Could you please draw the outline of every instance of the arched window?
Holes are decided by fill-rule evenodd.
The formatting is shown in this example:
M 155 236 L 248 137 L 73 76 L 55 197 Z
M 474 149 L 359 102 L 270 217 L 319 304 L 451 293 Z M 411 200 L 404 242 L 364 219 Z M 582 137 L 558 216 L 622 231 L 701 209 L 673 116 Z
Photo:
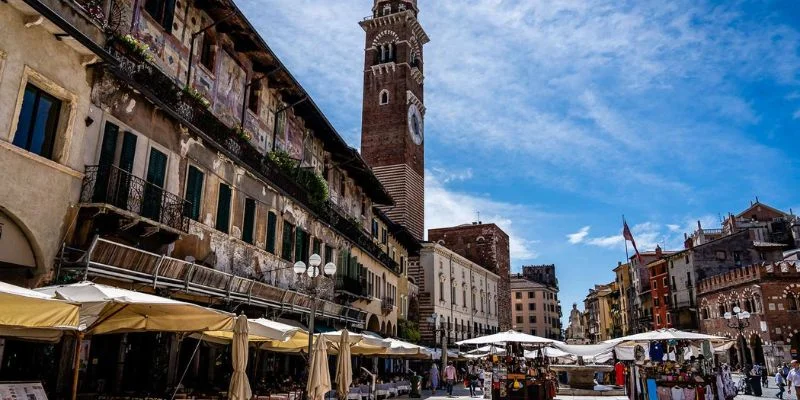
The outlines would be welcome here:
M 385 89 L 381 91 L 379 97 L 379 104 L 381 105 L 385 105 L 389 103 L 389 94 L 388 90 Z
M 759 295 L 754 295 L 753 300 L 754 306 L 754 310 L 756 313 L 760 313 L 762 312 L 762 308 L 761 299 Z
M 384 63 L 391 62 L 395 61 L 396 47 L 394 43 L 387 43 L 380 45 L 379 63 Z
M 788 293 L 787 292 L 785 301 L 786 305 L 786 309 L 790 311 L 797 311 L 798 309 L 797 299 L 795 295 L 792 293 Z
M 385 4 L 382 10 L 382 15 L 385 16 L 391 14 L 391 5 L 389 4 Z
M 719 303 L 721 304 L 718 304 L 718 308 L 719 314 L 720 316 L 724 315 L 726 311 L 725 306 L 723 303 Z
M 709 310 L 706 308 L 702 308 L 701 311 L 701 318 L 704 319 L 709 319 Z
M 401 3 L 400 5 L 399 3 L 398 10 L 401 12 L 406 10 L 406 5 L 403 3 Z

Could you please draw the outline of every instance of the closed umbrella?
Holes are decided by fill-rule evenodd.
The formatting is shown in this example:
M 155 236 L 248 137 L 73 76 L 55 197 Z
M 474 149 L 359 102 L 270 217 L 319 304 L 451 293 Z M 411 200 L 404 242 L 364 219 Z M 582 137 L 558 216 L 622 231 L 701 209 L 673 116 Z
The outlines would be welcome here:
M 330 372 L 328 366 L 326 342 L 322 335 L 317 335 L 313 351 L 310 357 L 310 363 L 307 386 L 306 388 L 309 400 L 323 400 L 326 393 L 331 390 Z
M 245 315 L 241 315 L 237 317 L 234 327 L 232 346 L 232 362 L 233 370 L 228 395 L 229 399 L 234 400 L 248 400 L 252 397 L 252 393 L 246 372 L 248 353 L 248 321 Z
M 352 370 L 350 344 L 349 333 L 347 330 L 342 330 L 338 348 L 338 352 L 336 378 L 338 399 L 343 400 L 347 399 L 349 393 L 349 389 L 352 382 Z

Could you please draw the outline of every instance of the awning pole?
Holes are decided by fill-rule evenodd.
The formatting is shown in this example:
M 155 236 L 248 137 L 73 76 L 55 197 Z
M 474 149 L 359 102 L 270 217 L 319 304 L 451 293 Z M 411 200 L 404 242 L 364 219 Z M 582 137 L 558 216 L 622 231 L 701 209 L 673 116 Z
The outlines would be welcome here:
M 79 377 L 80 359 L 81 353 L 81 344 L 84 337 L 84 334 L 81 332 L 77 334 L 76 339 L 74 354 L 73 367 L 73 378 L 71 392 L 71 399 L 76 400 L 77 396 L 78 385 Z

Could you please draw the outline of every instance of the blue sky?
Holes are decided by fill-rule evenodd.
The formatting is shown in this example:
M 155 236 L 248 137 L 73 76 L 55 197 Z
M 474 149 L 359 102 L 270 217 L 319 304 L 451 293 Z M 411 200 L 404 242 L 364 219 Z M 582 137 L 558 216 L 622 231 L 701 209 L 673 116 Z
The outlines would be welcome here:
M 642 250 L 681 247 L 683 235 L 701 219 L 705 227 L 719 226 L 719 216 L 745 209 L 754 198 L 784 210 L 800 211 L 800 134 L 800 10 L 795 1 L 758 1 L 480 0 L 420 0 L 420 20 L 432 40 L 425 48 L 426 158 L 426 224 L 428 228 L 472 222 L 479 210 L 482 221 L 499 223 L 512 237 L 512 269 L 528 264 L 556 263 L 564 309 L 582 301 L 592 284 L 613 281 L 612 268 L 626 257 L 620 231 L 624 213 Z M 370 13 L 371 0 L 242 0 L 238 3 L 268 43 L 309 92 L 342 135 L 357 148 L 360 135 L 364 34 L 357 22 Z

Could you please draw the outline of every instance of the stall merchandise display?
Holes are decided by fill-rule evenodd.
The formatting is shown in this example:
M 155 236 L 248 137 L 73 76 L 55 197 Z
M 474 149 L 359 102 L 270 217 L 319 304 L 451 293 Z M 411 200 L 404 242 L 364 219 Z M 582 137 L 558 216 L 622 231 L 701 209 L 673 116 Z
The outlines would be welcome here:
M 556 393 L 556 375 L 549 370 L 546 357 L 539 357 L 531 360 L 521 356 L 495 356 L 491 357 L 493 367 L 491 372 L 492 382 L 492 400 L 552 400 Z
M 696 347 L 689 341 L 670 341 L 651 341 L 647 353 L 651 360 L 644 360 L 645 348 L 635 350 L 636 355 L 634 380 L 628 382 L 628 392 L 631 400 L 731 400 L 736 394 L 728 365 L 714 369 L 712 361 L 714 356 L 703 351 L 707 346 Z

